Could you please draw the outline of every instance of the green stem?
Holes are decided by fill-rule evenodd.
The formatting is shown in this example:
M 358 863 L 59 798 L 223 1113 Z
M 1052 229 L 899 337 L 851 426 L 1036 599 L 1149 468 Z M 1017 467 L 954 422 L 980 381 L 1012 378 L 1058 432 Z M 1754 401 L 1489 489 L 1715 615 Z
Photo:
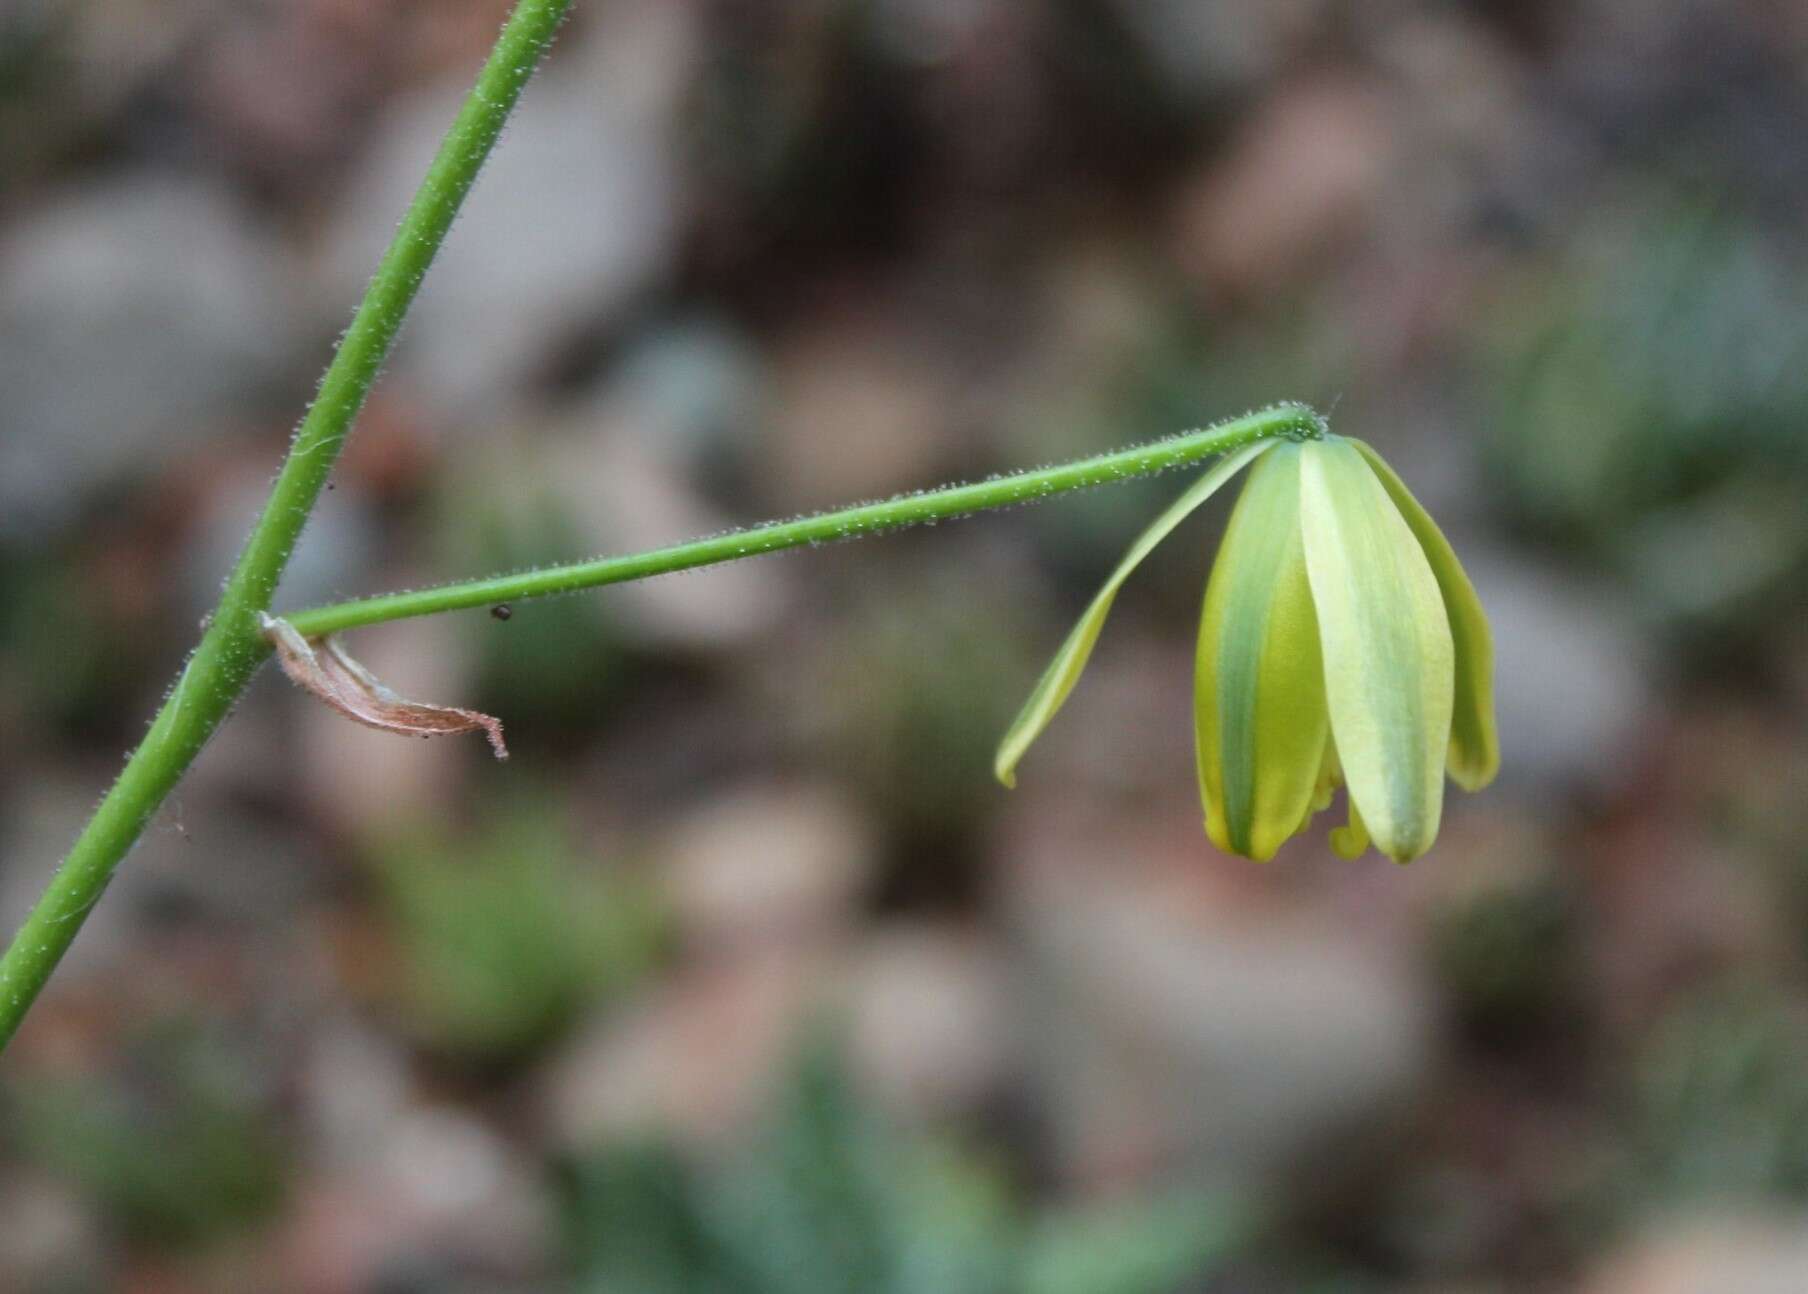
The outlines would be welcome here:
M 1262 439 L 1283 436 L 1314 438 L 1323 432 L 1320 418 L 1306 406 L 1285 404 L 1156 442 L 1052 467 L 1020 472 L 980 482 L 915 493 L 793 520 L 766 524 L 637 554 L 601 558 L 412 591 L 394 593 L 304 610 L 286 618 L 307 639 L 403 618 L 481 607 L 629 581 L 807 545 L 816 545 L 1017 504 L 1061 493 L 1184 467 Z
M 118 866 L 269 653 L 256 619 L 267 608 L 292 550 L 429 267 L 523 88 L 550 43 L 571 0 L 519 0 L 405 215 L 291 445 L 266 507 L 247 541 L 207 629 L 148 731 L 0 960 L 0 1049 L 10 1040 Z

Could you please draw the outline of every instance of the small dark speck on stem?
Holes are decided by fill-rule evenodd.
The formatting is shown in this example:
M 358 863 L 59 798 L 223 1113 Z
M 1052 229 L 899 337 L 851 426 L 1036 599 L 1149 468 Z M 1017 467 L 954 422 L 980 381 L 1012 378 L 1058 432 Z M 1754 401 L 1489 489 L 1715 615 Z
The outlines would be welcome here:
M 494 605 L 490 610 L 490 616 L 499 621 L 508 621 L 512 615 L 512 609 L 507 603 Z

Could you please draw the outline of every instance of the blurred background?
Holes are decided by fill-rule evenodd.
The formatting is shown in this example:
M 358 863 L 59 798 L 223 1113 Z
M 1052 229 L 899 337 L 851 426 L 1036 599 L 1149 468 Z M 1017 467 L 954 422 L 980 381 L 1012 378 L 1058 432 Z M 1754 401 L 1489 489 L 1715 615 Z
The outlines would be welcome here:
M 1452 535 L 1494 619 L 1506 772 L 1485 794 L 1452 798 L 1438 848 L 1414 867 L 1336 860 L 1315 832 L 1265 867 L 1215 854 L 1201 833 L 1189 744 L 1192 635 L 1222 507 L 1159 550 L 1124 594 L 1082 686 L 1007 794 L 988 775 L 992 746 L 1082 605 L 1176 478 L 584 596 L 366 630 L 352 649 L 398 690 L 502 715 L 515 758 L 497 766 L 477 738 L 415 743 L 349 725 L 266 672 L 146 835 L 0 1068 L 0 1288 L 23 1291 L 537 1291 L 978 1294 L 1580 1289 L 1596 1294 L 1808 1290 L 1808 9 L 1795 0 L 807 0 L 582 0 L 455 231 L 291 569 L 280 607 L 670 540 L 1118 446 L 1292 397 L 1378 445 Z M 13 929 L 174 676 L 366 277 L 507 8 L 501 0 L 9 0 L 0 10 L 0 925 Z

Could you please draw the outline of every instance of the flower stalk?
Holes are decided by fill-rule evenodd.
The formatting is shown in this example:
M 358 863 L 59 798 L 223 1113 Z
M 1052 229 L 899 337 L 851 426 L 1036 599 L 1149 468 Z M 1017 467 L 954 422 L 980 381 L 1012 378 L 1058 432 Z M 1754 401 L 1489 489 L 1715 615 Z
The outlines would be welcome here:
M 142 740 L 0 960 L 0 1049 L 8 1043 L 104 890 L 118 865 L 272 650 L 259 625 L 304 526 L 428 269 L 531 74 L 553 39 L 571 0 L 519 0 L 415 195 L 305 415 L 261 516 L 249 536 L 201 640 Z
M 1050 467 L 1007 474 L 989 480 L 917 492 L 792 520 L 761 525 L 637 554 L 608 557 L 350 601 L 296 612 L 285 619 L 308 640 L 397 619 L 497 605 L 641 579 L 802 546 L 830 543 L 1043 499 L 1062 493 L 1186 468 L 1246 447 L 1279 439 L 1311 439 L 1322 435 L 1322 419 L 1307 406 L 1288 403 L 1154 442 Z

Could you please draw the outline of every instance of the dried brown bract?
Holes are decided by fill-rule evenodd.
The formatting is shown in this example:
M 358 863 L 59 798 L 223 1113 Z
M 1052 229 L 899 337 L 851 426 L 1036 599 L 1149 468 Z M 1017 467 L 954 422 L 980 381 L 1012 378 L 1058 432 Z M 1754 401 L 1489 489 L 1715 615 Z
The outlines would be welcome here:
M 498 760 L 508 758 L 499 718 L 467 709 L 414 701 L 397 695 L 350 656 L 335 637 L 310 642 L 285 620 L 262 613 L 260 620 L 265 636 L 272 642 L 282 671 L 292 681 L 350 719 L 375 729 L 425 737 L 482 730 Z

